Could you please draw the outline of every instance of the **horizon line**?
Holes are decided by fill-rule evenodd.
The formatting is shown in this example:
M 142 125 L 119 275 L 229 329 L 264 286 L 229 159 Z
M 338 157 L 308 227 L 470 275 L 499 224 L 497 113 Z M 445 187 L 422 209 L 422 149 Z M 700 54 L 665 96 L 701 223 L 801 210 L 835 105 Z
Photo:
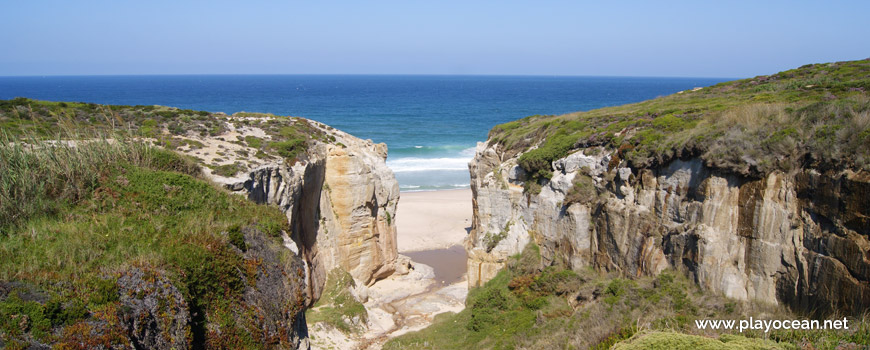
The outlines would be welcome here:
M 569 74 L 565 75 L 553 74 L 460 74 L 438 73 L 155 73 L 153 74 L 55 74 L 33 75 L 0 75 L 0 78 L 38 78 L 71 77 L 137 77 L 202 76 L 387 76 L 400 77 L 405 76 L 410 77 L 414 76 L 421 77 L 540 77 L 563 78 L 660 78 L 683 79 L 726 79 L 730 80 L 745 79 L 750 77 L 679 76 L 635 75 L 599 75 Z

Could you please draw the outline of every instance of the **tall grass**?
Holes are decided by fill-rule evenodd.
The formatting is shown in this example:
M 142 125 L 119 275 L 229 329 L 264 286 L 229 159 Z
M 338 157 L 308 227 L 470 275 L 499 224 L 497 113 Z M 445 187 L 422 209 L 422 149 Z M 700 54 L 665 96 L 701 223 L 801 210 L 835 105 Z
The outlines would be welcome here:
M 13 226 L 37 214 L 56 214 L 61 207 L 74 204 L 93 191 L 100 177 L 125 164 L 165 170 L 172 170 L 194 175 L 199 175 L 199 168 L 192 162 L 170 154 L 166 151 L 130 139 L 97 137 L 82 141 L 38 141 L 34 138 L 15 139 L 4 133 L 0 138 L 0 233 L 7 235 Z
M 238 196 L 234 196 L 200 178 L 200 168 L 195 162 L 176 153 L 130 139 L 92 137 L 77 141 L 20 141 L 4 135 L 0 144 L 0 281 L 21 280 L 41 284 L 59 280 L 70 282 L 86 290 L 90 280 L 128 264 L 178 265 L 190 253 L 178 254 L 179 247 L 196 247 L 210 251 L 227 240 L 225 232 L 254 224 L 273 237 L 278 236 L 287 223 L 285 215 L 275 207 L 258 205 Z
M 234 339 L 213 337 L 203 340 L 217 342 L 215 348 L 237 348 L 238 343 L 254 344 L 251 314 L 247 312 L 251 306 L 243 302 L 242 292 L 258 278 L 258 269 L 236 248 L 246 240 L 242 233 L 260 236 L 286 265 L 293 256 L 281 247 L 281 232 L 289 230 L 286 216 L 275 206 L 258 205 L 198 177 L 200 169 L 193 161 L 173 152 L 126 138 L 84 137 L 74 141 L 23 141 L 3 134 L 0 147 L 0 286 L 13 286 L 12 297 L 0 296 L 0 337 L 7 344 L 23 344 L 32 336 L 44 342 L 53 342 L 52 334 L 68 337 L 56 329 L 62 323 L 45 321 L 44 313 L 58 305 L 65 311 L 78 304 L 70 322 L 91 322 L 90 317 L 120 307 L 116 279 L 132 268 L 143 269 L 166 278 L 182 295 L 187 304 L 202 319 L 191 324 L 194 334 L 204 334 L 205 330 L 217 329 L 237 335 Z M 20 290 L 35 290 L 53 301 L 45 304 L 16 297 Z M 20 322 L 3 322 L 22 317 L 44 325 L 39 329 Z M 161 318 L 174 316 L 161 311 Z

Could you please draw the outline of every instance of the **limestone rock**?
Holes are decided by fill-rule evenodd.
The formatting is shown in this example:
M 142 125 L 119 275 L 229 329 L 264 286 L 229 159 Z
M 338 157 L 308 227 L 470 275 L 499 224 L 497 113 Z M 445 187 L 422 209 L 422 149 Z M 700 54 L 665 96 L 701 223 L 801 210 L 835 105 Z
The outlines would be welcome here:
M 858 314 L 870 308 L 870 213 L 870 174 L 863 172 L 819 172 L 812 169 L 802 169 L 790 174 L 776 172 L 759 179 L 721 172 L 708 167 L 699 159 L 678 160 L 650 169 L 608 168 L 611 152 L 601 149 L 580 150 L 552 163 L 554 174 L 537 195 L 524 194 L 518 174 L 517 154 L 504 160 L 495 145 L 480 143 L 469 165 L 473 198 L 473 226 L 467 241 L 469 286 L 479 285 L 494 277 L 509 256 L 519 253 L 525 242 L 532 241 L 540 246 L 542 255 L 546 261 L 562 260 L 576 270 L 588 266 L 629 276 L 654 275 L 665 269 L 675 269 L 689 276 L 704 289 L 738 299 L 785 304 L 805 310 Z M 601 195 L 590 203 L 562 204 L 572 177 L 581 172 L 592 177 Z M 502 239 L 489 250 L 497 233 Z
M 396 228 L 394 219 L 399 197 L 398 185 L 392 172 L 386 165 L 387 148 L 385 144 L 375 144 L 369 140 L 363 140 L 313 121 L 308 122 L 319 128 L 333 140 L 328 143 L 317 141 L 307 149 L 305 161 L 289 165 L 285 163 L 267 164 L 253 170 L 244 182 L 227 184 L 229 190 L 239 189 L 255 202 L 277 205 L 286 213 L 291 226 L 290 237 L 295 245 L 294 250 L 305 262 L 306 278 L 312 303 L 319 298 L 329 271 L 337 267 L 348 272 L 365 286 L 393 274 L 401 263 L 397 262 Z

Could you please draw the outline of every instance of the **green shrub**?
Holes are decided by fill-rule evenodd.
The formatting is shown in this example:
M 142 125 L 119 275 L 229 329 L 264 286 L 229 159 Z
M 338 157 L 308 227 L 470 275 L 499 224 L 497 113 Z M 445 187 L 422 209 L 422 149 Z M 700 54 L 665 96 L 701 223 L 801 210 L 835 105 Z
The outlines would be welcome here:
M 506 238 L 513 223 L 514 222 L 510 221 L 505 224 L 505 226 L 499 233 L 495 233 L 487 232 L 483 239 L 487 252 L 489 252 L 497 246 L 499 242 Z
M 243 271 L 243 262 L 241 258 L 230 250 L 224 245 L 215 242 L 205 247 L 191 244 L 179 246 L 172 251 L 169 256 L 169 261 L 180 270 L 185 293 L 185 298 L 195 306 L 206 309 L 215 308 L 216 304 L 239 297 L 244 288 L 244 281 L 240 271 Z
M 103 305 L 109 303 L 115 302 L 119 300 L 119 293 L 116 278 L 96 278 L 92 283 L 94 291 L 90 295 L 90 303 L 97 305 Z
M 490 131 L 489 141 L 498 145 L 504 159 L 519 154 L 518 164 L 530 175 L 524 190 L 535 195 L 538 186 L 552 175 L 552 161 L 566 156 L 578 147 L 601 146 L 614 154 L 612 166 L 647 167 L 664 164 L 678 157 L 689 155 L 698 156 L 714 167 L 754 177 L 776 170 L 789 171 L 802 165 L 807 157 L 838 167 L 870 170 L 870 148 L 860 135 L 870 127 L 866 115 L 870 105 L 865 93 L 870 82 L 870 62 L 864 60 L 807 66 L 767 77 L 759 77 L 722 83 L 696 91 L 688 91 L 637 103 L 557 116 L 534 116 L 496 126 Z M 632 151 L 616 154 L 617 148 L 630 144 Z
M 228 234 L 228 238 L 230 243 L 242 251 L 247 251 L 247 245 L 245 241 L 244 235 L 241 231 L 240 226 L 234 226 L 229 229 Z
M 259 149 L 262 145 L 264 141 L 260 138 L 255 136 L 248 135 L 250 136 L 245 136 L 244 140 L 246 144 L 250 147 Z
M 288 160 L 295 160 L 300 153 L 304 152 L 306 143 L 305 140 L 300 138 L 301 139 L 294 139 L 283 141 L 278 141 L 269 143 L 269 147 L 275 151 L 279 155 L 284 158 Z
M 366 322 L 368 315 L 364 305 L 354 298 L 350 290 L 355 287 L 355 283 L 352 277 L 346 272 L 338 268 L 336 268 L 329 273 L 326 284 L 320 298 L 316 304 L 306 312 L 306 318 L 309 324 L 313 324 L 321 322 L 325 323 L 345 333 L 356 333 L 362 330 L 353 320 L 356 319 L 362 324 Z
M 14 337 L 18 338 L 27 333 L 31 333 L 36 339 L 44 339 L 47 337 L 52 325 L 52 319 L 45 316 L 45 308 L 39 303 L 35 301 L 25 301 L 21 299 L 17 293 L 13 292 L 4 300 L 0 302 L 0 330 L 8 336 Z M 51 316 L 56 318 L 59 322 L 64 321 L 62 307 L 58 301 L 56 304 L 51 305 Z
M 159 126 L 157 121 L 152 119 L 144 120 L 138 130 L 141 136 L 145 137 L 156 138 L 160 133 Z
M 495 324 L 504 317 L 503 313 L 513 308 L 514 306 L 513 298 L 507 290 L 500 288 L 485 288 L 474 296 L 474 298 L 468 301 L 468 306 L 471 311 L 471 319 L 467 326 L 471 330 L 480 331 Z
M 577 173 L 572 182 L 572 187 L 567 193 L 563 202 L 563 206 L 567 207 L 574 203 L 578 203 L 587 204 L 593 202 L 597 197 L 597 191 L 593 179 L 588 175 L 581 173 Z
M 213 174 L 225 177 L 232 177 L 239 173 L 242 169 L 241 165 L 237 163 L 231 163 L 233 164 L 215 165 L 210 166 Z

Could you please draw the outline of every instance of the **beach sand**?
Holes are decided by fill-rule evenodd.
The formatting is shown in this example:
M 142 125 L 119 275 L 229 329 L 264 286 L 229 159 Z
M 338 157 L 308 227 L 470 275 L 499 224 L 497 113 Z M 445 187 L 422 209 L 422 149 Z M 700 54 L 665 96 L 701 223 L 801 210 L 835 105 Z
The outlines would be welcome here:
M 424 192 L 402 192 L 398 206 L 396 216 L 398 252 L 402 253 L 406 252 L 445 249 L 455 245 L 461 245 L 471 225 L 472 215 L 472 195 L 470 189 L 457 190 L 434 191 Z
M 379 349 L 389 338 L 430 326 L 436 314 L 447 312 L 459 312 L 464 309 L 468 288 L 465 278 L 466 262 L 466 253 L 462 245 L 471 224 L 472 210 L 470 190 L 448 190 L 429 192 L 402 192 L 396 215 L 398 252 L 412 258 L 412 269 L 405 275 L 396 274 L 365 288 L 366 299 L 364 303 L 368 314 L 366 331 L 362 334 L 350 336 L 320 324 L 309 327 L 312 349 Z

